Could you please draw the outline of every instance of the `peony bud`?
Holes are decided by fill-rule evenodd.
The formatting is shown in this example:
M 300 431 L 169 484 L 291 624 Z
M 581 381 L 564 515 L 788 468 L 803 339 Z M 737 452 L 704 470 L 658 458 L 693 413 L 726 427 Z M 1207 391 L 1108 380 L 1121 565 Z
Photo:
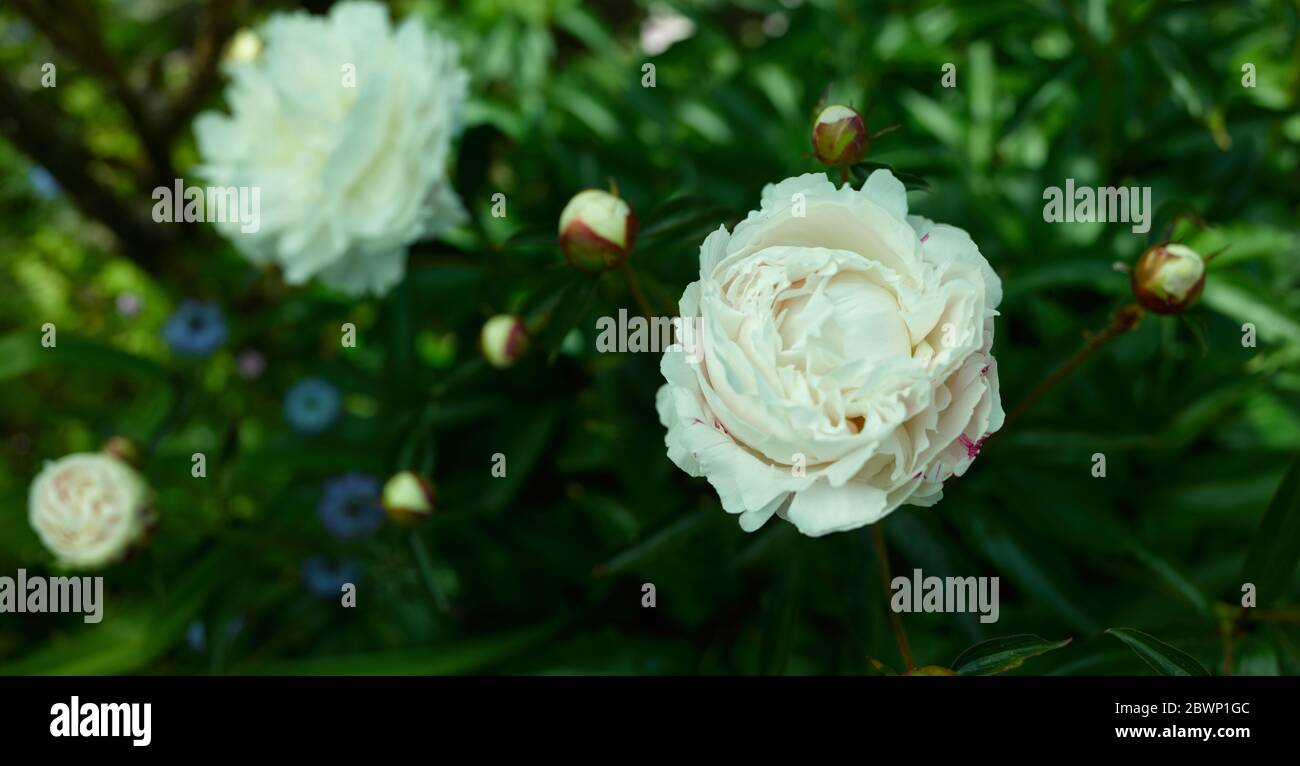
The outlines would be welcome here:
M 109 438 L 101 448 L 101 452 L 130 466 L 139 466 L 139 450 L 136 444 L 128 438 L 120 435 L 116 435 Z
M 582 271 L 597 272 L 621 266 L 630 254 L 636 237 L 637 223 L 635 216 L 627 203 L 617 196 L 601 190 L 589 189 L 575 195 L 561 213 L 559 224 L 560 245 L 569 264 Z
M 29 521 L 43 543 L 65 566 L 86 569 L 98 568 L 120 560 L 132 545 L 143 538 L 153 520 L 149 488 L 137 472 L 119 459 L 104 454 L 77 453 L 47 464 L 31 485 L 29 496 Z
M 383 489 L 382 503 L 390 518 L 399 523 L 413 523 L 425 519 L 434 512 L 435 488 L 431 481 L 423 475 L 408 470 L 393 475 L 386 483 Z
M 907 676 L 954 676 L 959 675 L 951 669 L 940 666 L 925 666 L 912 669 L 903 674 Z
M 516 315 L 501 314 L 493 317 L 486 322 L 481 331 L 480 344 L 483 355 L 492 366 L 499 368 L 509 368 L 526 352 L 528 345 L 527 331 L 523 320 Z
M 812 140 L 815 156 L 823 163 L 833 166 L 847 166 L 857 164 L 866 153 L 871 140 L 862 116 L 850 107 L 839 105 L 833 105 L 825 108 L 818 116 L 813 128 Z
M 234 64 L 254 61 L 260 56 L 263 46 L 262 41 L 258 34 L 249 28 L 242 28 L 232 36 L 226 48 L 224 58 L 226 63 Z
M 1180 244 L 1166 244 L 1151 247 L 1142 254 L 1131 274 L 1132 289 L 1139 303 L 1145 308 L 1157 314 L 1174 314 L 1184 312 L 1198 299 L 1204 287 L 1205 275 L 1205 260 L 1195 250 Z

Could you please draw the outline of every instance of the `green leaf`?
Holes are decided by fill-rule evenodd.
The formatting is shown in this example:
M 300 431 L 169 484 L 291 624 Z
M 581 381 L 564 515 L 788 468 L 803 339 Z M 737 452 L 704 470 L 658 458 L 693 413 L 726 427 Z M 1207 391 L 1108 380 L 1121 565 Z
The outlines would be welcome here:
M 710 516 L 708 512 L 698 510 L 676 520 L 639 543 L 595 567 L 593 574 L 600 577 L 622 573 L 667 551 L 684 542 L 692 536 Z
M 1261 605 L 1272 602 L 1286 594 L 1300 554 L 1300 456 L 1297 456 L 1272 499 L 1249 549 L 1243 573 L 1243 581 L 1255 584 Z
M 221 550 L 210 554 L 178 578 L 174 587 L 160 599 L 123 609 L 110 600 L 104 604 L 102 622 L 85 628 L 71 637 L 45 646 L 9 665 L 3 672 L 12 675 L 109 675 L 131 673 L 147 666 L 179 640 L 188 624 L 197 617 L 210 596 L 243 565 L 232 550 Z
M 1203 617 L 1211 617 L 1212 611 L 1210 599 L 1175 566 L 1140 543 L 1135 541 L 1130 544 L 1129 548 L 1134 557 L 1152 572 L 1172 590 L 1180 595 Z
M 437 645 L 420 649 L 356 655 L 306 658 L 301 660 L 273 661 L 245 666 L 238 669 L 242 674 L 261 675 L 452 675 L 472 673 L 497 664 L 535 648 L 555 635 L 562 624 L 552 623 L 541 626 Z
M 43 348 L 40 343 L 40 334 L 36 331 L 27 331 L 12 334 L 0 339 L 0 381 L 21 376 L 40 368 L 48 366 L 159 378 L 166 378 L 166 370 L 151 360 L 136 356 L 99 342 L 63 333 L 57 334 L 57 345 L 52 348 Z
M 522 487 L 545 452 L 553 430 L 559 421 L 559 408 L 549 407 L 533 413 L 524 423 L 518 425 L 512 441 L 503 452 L 509 461 L 505 476 L 493 480 L 481 497 L 483 507 L 492 512 L 502 511 Z
M 1022 634 L 987 640 L 973 645 L 961 653 L 952 664 L 952 668 L 960 675 L 992 675 L 1009 671 L 1021 666 L 1025 660 L 1065 646 L 1071 642 L 1069 638 L 1059 641 L 1048 641 L 1032 634 Z
M 899 95 L 899 100 L 904 108 L 921 127 L 950 149 L 960 148 L 964 132 L 961 125 L 951 112 L 934 100 L 915 91 L 904 91 Z
M 1209 672 L 1191 655 L 1146 633 L 1130 628 L 1109 628 L 1106 633 L 1113 635 L 1127 645 L 1154 670 L 1161 675 L 1172 676 L 1210 676 Z
M 1040 600 L 1075 629 L 1084 633 L 1095 633 L 1099 626 L 1080 601 L 1066 575 L 1051 565 L 1051 559 L 1042 557 L 1033 545 L 1027 545 L 1015 536 L 1010 529 L 986 513 L 966 514 L 959 522 L 968 530 L 968 536 L 984 554 L 988 561 L 995 562 L 1018 587 Z
M 1239 283 L 1231 282 L 1222 274 L 1215 273 L 1211 278 L 1207 278 L 1202 299 L 1206 305 L 1243 323 L 1248 322 L 1256 326 L 1259 339 L 1265 342 L 1287 342 L 1300 345 L 1300 321 L 1284 312 L 1282 301 L 1260 290 Z
M 776 587 L 770 588 L 765 599 L 761 644 L 759 654 L 759 673 L 766 675 L 782 675 L 788 668 L 805 577 L 800 547 L 796 547 L 791 557 L 784 565 Z

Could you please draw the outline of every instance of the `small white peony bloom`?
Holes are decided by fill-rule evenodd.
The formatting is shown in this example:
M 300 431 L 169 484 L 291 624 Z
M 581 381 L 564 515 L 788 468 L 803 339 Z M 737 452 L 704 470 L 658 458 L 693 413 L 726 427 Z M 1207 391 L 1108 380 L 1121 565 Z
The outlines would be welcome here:
M 47 464 L 31 485 L 29 497 L 29 521 L 45 546 L 66 566 L 85 569 L 101 567 L 119 560 L 131 545 L 143 536 L 151 520 L 151 499 L 148 487 L 136 471 L 116 458 L 96 453 L 70 454 Z
M 316 277 L 349 295 L 384 294 L 404 277 L 408 245 L 462 222 L 467 218 L 446 172 L 469 80 L 453 43 L 431 33 L 413 18 L 393 29 L 385 6 L 377 2 L 340 2 L 324 18 L 301 12 L 273 15 L 260 31 L 262 48 L 256 57 L 230 63 L 226 68 L 232 82 L 225 96 L 232 114 L 205 113 L 196 120 L 195 131 L 202 162 L 197 173 L 215 186 L 259 189 L 261 210 L 257 231 L 243 232 L 239 222 L 215 224 L 254 263 L 279 265 L 288 283 L 299 284 Z
M 702 360 L 692 365 L 686 352 L 666 352 L 660 366 L 668 383 L 658 390 L 657 404 L 670 459 L 689 474 L 706 477 L 745 530 L 754 531 L 777 513 L 810 537 L 853 529 L 877 521 L 904 503 L 928 507 L 941 499 L 943 482 L 969 468 L 983 440 L 1003 424 L 996 365 L 991 352 L 1000 281 L 965 230 L 908 215 L 905 188 L 890 172 L 877 169 L 859 189 L 834 187 L 821 173 L 795 177 L 763 189 L 762 204 L 729 234 L 723 227 L 709 235 L 701 247 L 700 279 L 687 287 L 679 303 L 682 318 L 698 318 L 703 338 Z

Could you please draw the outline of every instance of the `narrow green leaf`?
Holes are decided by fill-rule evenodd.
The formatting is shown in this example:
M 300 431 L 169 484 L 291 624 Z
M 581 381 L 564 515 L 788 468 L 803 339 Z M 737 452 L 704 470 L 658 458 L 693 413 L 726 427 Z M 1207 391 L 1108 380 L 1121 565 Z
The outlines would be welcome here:
M 952 663 L 952 668 L 960 675 L 992 675 L 1009 671 L 1021 666 L 1025 660 L 1065 646 L 1071 642 L 1069 638 L 1059 641 L 1048 641 L 1032 634 L 1022 634 L 986 640 L 973 645 L 961 653 Z
M 146 667 L 179 640 L 186 627 L 199 613 L 210 596 L 242 566 L 233 552 L 222 550 L 210 554 L 178 579 L 174 587 L 159 600 L 123 609 L 112 601 L 103 604 L 103 622 L 90 626 L 68 638 L 45 646 L 4 668 L 2 672 L 9 675 L 109 675 L 135 672 Z
M 552 624 L 437 645 L 422 649 L 356 655 L 310 658 L 299 660 L 265 662 L 238 668 L 240 673 L 254 675 L 448 675 L 476 672 L 500 663 L 538 646 L 555 635 L 561 624 Z
M 709 517 L 708 512 L 697 511 L 681 517 L 644 540 L 594 568 L 594 576 L 605 576 L 624 572 L 669 550 L 683 542 L 695 533 Z
M 1202 300 L 1208 306 L 1223 314 L 1244 323 L 1248 322 L 1256 326 L 1259 339 L 1267 343 L 1300 343 L 1300 321 L 1286 312 L 1282 301 L 1264 290 L 1232 281 L 1224 274 L 1217 273 L 1211 278 L 1207 278 Z
M 125 352 L 99 342 L 63 333 L 58 333 L 56 346 L 52 348 L 41 347 L 39 332 L 32 330 L 12 334 L 0 339 L 0 381 L 21 376 L 45 366 L 54 366 L 70 369 L 91 370 L 166 379 L 166 370 L 154 361 Z
M 1300 555 L 1300 457 L 1299 455 L 1284 477 L 1268 508 L 1249 549 L 1243 573 L 1243 581 L 1255 585 L 1261 606 L 1273 602 L 1286 595 Z
M 1172 590 L 1180 595 L 1199 613 L 1206 618 L 1212 615 L 1211 600 L 1173 564 L 1136 541 L 1128 546 L 1133 556 L 1152 572 Z
M 1119 639 L 1128 646 L 1154 670 L 1161 675 L 1172 676 L 1210 676 L 1209 672 L 1191 655 L 1146 633 L 1130 628 L 1112 628 L 1105 631 Z
M 785 564 L 776 586 L 766 594 L 759 658 L 759 673 L 766 675 L 781 675 L 787 671 L 793 643 L 794 632 L 805 578 L 800 548 L 796 547 L 791 557 Z
M 956 118 L 951 115 L 950 111 L 932 99 L 915 91 L 903 91 L 898 98 L 904 108 L 921 127 L 935 137 L 939 142 L 952 149 L 956 149 L 960 147 L 964 133 L 963 128 Z

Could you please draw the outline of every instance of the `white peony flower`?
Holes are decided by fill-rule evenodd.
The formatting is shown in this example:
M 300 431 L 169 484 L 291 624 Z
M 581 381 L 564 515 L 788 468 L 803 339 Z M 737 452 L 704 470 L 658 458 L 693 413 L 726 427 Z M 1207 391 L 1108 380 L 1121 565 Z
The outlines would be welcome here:
M 279 265 L 287 281 L 297 285 L 315 277 L 347 294 L 384 293 L 403 279 L 408 245 L 462 222 L 467 217 L 447 177 L 451 139 L 457 131 L 468 82 L 454 44 L 429 32 L 412 18 L 393 29 L 385 6 L 377 2 L 344 2 L 334 5 L 327 18 L 299 12 L 273 15 L 260 31 L 262 49 L 257 57 L 226 66 L 232 82 L 225 96 L 232 114 L 204 113 L 194 123 L 203 162 L 197 172 L 215 186 L 260 189 L 261 214 L 256 231 L 241 231 L 241 223 L 216 224 L 252 262 Z
M 66 566 L 78 568 L 98 568 L 120 559 L 131 545 L 143 536 L 151 520 L 151 500 L 148 487 L 136 471 L 116 458 L 96 453 L 77 453 L 47 464 L 31 485 L 29 497 L 29 520 L 45 546 Z
M 682 318 L 699 318 L 703 360 L 692 365 L 686 352 L 666 352 L 660 365 L 667 382 L 658 392 L 657 404 L 670 459 L 689 474 L 706 477 L 745 530 L 754 531 L 776 513 L 794 523 L 802 534 L 817 536 L 872 524 L 904 503 L 929 506 L 941 499 L 943 482 L 969 468 L 985 438 L 1003 425 L 996 364 L 991 354 L 995 309 L 1001 298 L 1000 281 L 965 230 L 908 215 L 905 188 L 890 172 L 878 169 L 859 189 L 836 188 L 821 173 L 799 176 L 764 188 L 761 206 L 729 233 L 722 227 L 701 245 L 700 279 L 688 286 L 679 303 Z

